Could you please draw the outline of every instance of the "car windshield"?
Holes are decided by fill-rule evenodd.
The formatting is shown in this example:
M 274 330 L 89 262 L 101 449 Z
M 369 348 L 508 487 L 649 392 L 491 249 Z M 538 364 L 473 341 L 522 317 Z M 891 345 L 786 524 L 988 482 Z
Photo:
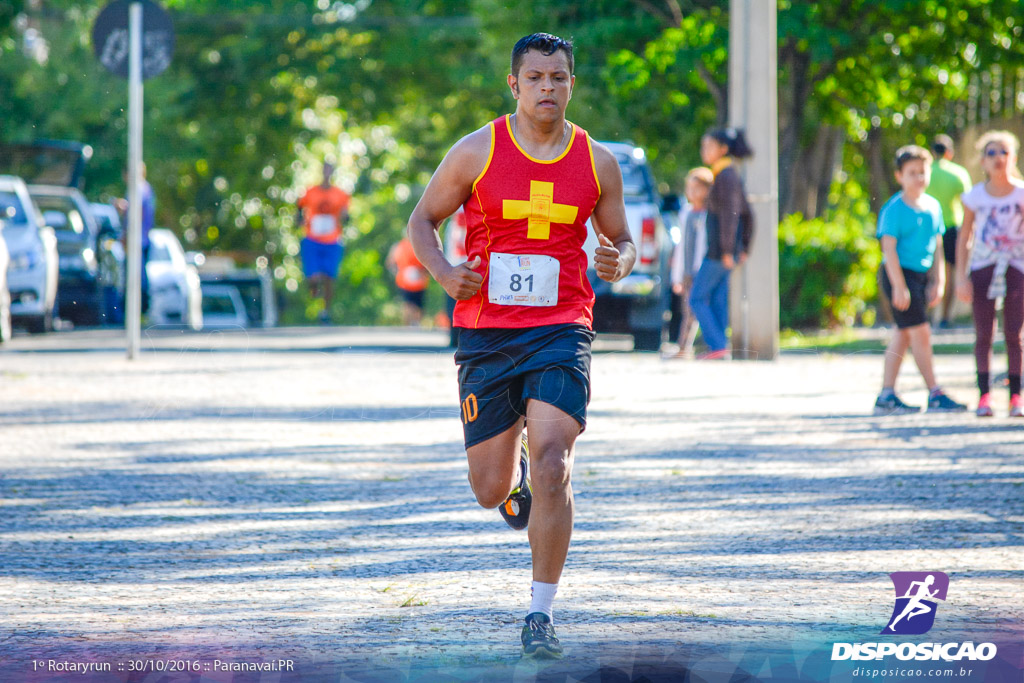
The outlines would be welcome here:
M 147 260 L 151 262 L 168 262 L 172 261 L 171 254 L 169 248 L 165 245 L 154 242 L 151 244 Z
M 647 198 L 650 193 L 647 178 L 644 172 L 644 168 L 641 164 L 637 164 L 631 156 L 624 154 L 616 153 L 616 157 L 619 163 L 623 179 L 623 193 L 625 197 L 640 197 Z
M 202 301 L 202 309 L 205 314 L 216 314 L 235 315 L 236 311 L 235 304 L 232 297 L 228 294 L 210 294 L 204 293 Z
M 108 232 L 120 233 L 120 225 L 118 221 L 116 221 L 116 216 L 102 209 L 94 209 L 93 214 L 101 232 L 107 231 Z
M 25 223 L 27 220 L 25 212 L 21 202 L 15 193 L 0 190 L 0 219 L 6 219 L 11 222 L 16 223 Z
M 58 240 L 81 240 L 85 238 L 86 224 L 84 219 L 73 200 L 67 197 L 55 196 L 35 195 L 34 198 L 39 208 L 46 216 L 46 212 L 56 212 L 64 215 L 65 221 L 55 230 Z

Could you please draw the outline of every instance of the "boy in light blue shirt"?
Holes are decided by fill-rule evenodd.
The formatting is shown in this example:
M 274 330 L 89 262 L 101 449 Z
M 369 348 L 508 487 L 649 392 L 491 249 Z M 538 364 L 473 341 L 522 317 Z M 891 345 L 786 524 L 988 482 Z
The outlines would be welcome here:
M 880 212 L 877 232 L 884 255 L 880 280 L 884 294 L 889 299 L 897 328 L 886 350 L 882 391 L 875 402 L 874 413 L 890 415 L 917 412 L 921 407 L 907 405 L 895 393 L 895 384 L 904 355 L 910 349 L 929 391 L 928 408 L 929 412 L 957 412 L 966 410 L 966 405 L 953 401 L 939 387 L 934 374 L 929 324 L 926 313 L 928 306 L 939 302 L 944 288 L 942 238 L 945 228 L 941 208 L 937 200 L 924 192 L 930 181 L 931 153 L 917 145 L 908 145 L 897 150 L 895 177 L 902 190 L 887 201 Z

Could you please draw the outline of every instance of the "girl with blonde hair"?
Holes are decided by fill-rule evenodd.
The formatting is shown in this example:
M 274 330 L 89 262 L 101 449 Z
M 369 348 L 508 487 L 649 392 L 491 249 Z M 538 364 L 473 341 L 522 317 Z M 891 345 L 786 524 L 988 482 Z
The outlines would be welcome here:
M 957 242 L 956 285 L 958 299 L 972 304 L 976 336 L 975 349 L 977 380 L 980 396 L 977 411 L 979 418 L 994 415 L 990 393 L 990 369 L 996 324 L 996 300 L 1003 297 L 1004 331 L 1007 354 L 1011 417 L 1024 417 L 1024 402 L 1021 397 L 1021 378 L 1024 355 L 1022 351 L 1022 330 L 1024 326 L 1024 183 L 1016 167 L 1019 142 L 1016 136 L 1007 131 L 989 131 L 979 140 L 978 147 L 986 180 L 962 195 L 965 217 Z

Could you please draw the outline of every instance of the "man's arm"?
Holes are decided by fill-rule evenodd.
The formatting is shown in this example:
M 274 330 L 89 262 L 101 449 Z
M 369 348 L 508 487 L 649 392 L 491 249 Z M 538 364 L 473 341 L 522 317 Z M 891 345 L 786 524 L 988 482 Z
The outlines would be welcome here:
M 631 236 L 627 222 L 623 197 L 623 183 L 619 165 L 613 154 L 602 145 L 592 141 L 593 156 L 601 191 L 601 195 L 590 218 L 599 238 L 599 246 L 595 249 L 594 266 L 599 278 L 609 282 L 616 282 L 630 273 L 636 260 L 636 248 Z
M 479 254 L 469 263 L 452 266 L 445 257 L 439 234 L 439 225 L 457 210 L 471 194 L 473 183 L 483 170 L 490 152 L 491 135 L 489 125 L 465 137 L 453 146 L 436 170 L 408 220 L 408 235 L 417 258 L 453 299 L 462 300 L 470 298 L 480 289 L 484 277 L 473 270 L 481 264 Z

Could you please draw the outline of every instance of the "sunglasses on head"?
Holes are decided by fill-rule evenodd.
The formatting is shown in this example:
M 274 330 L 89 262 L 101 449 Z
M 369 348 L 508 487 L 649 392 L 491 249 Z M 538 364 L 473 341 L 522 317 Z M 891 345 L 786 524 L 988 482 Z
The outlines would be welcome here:
M 997 149 L 992 148 L 985 150 L 986 157 L 994 157 L 998 155 L 1004 156 L 1008 156 L 1009 152 L 1005 149 Z

